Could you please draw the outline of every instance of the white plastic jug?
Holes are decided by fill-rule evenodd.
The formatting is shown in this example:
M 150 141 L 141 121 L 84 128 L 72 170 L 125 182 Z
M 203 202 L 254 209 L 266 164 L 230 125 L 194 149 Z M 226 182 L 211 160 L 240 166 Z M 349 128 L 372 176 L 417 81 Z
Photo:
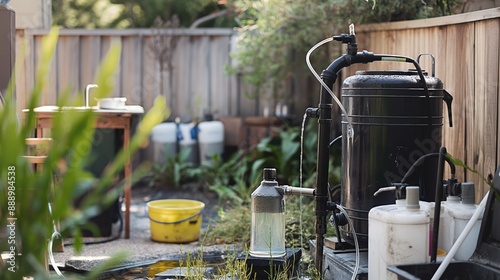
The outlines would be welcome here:
M 419 200 L 419 187 L 406 187 L 406 205 L 402 206 L 394 204 L 374 207 L 369 211 L 368 236 L 368 274 L 370 280 L 376 280 L 397 279 L 396 275 L 387 271 L 387 266 L 397 264 L 424 263 L 428 261 L 429 257 L 429 236 L 430 218 L 428 212 L 420 209 Z

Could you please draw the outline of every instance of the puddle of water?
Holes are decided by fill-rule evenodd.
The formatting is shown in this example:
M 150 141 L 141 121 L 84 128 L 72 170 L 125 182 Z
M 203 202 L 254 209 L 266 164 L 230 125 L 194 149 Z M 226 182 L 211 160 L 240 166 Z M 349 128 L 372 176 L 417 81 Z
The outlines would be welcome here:
M 166 271 L 166 270 L 175 268 L 180 266 L 180 262 L 176 260 L 162 260 L 148 265 L 142 265 L 132 266 L 121 268 L 106 272 L 101 279 L 104 280 L 122 280 L 145 279 L 154 279 L 156 274 Z
M 162 260 L 149 264 L 147 264 L 125 267 L 106 272 L 102 277 L 101 280 L 127 280 L 150 279 L 154 279 L 157 274 L 163 273 L 169 270 L 174 269 L 178 269 L 184 266 L 192 267 L 194 265 L 185 262 L 187 261 L 171 260 Z M 203 266 L 207 268 L 211 268 L 215 270 L 222 267 L 221 261 L 217 262 L 213 262 L 211 261 L 204 261 Z M 180 270 L 174 273 L 179 273 L 183 271 L 181 268 Z

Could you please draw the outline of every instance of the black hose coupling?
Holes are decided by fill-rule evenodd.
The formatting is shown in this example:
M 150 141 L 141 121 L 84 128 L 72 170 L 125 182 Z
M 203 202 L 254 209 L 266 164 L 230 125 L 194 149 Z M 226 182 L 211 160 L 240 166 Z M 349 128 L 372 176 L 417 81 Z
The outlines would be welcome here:
M 333 36 L 334 41 L 339 41 L 344 44 L 347 44 L 347 54 L 352 55 L 356 55 L 357 51 L 358 53 L 358 48 L 356 40 L 356 36 L 353 34 L 342 34 L 337 36 Z
M 336 225 L 340 226 L 344 226 L 348 224 L 348 222 L 347 217 L 343 214 L 345 213 L 335 213 L 333 217 L 331 217 L 331 223 L 333 219 L 333 221 Z
M 334 41 L 339 41 L 344 44 L 347 44 L 347 54 L 351 55 L 353 56 L 357 54 L 358 50 L 355 33 L 354 30 L 354 24 L 350 24 L 349 27 L 349 34 L 342 34 L 337 36 L 333 36 Z
M 315 118 L 319 118 L 320 114 L 320 112 L 319 108 L 312 108 L 310 107 L 306 109 L 306 114 L 308 117 Z
M 344 44 L 351 44 L 353 41 L 356 42 L 355 35 L 345 34 L 340 34 L 342 35 L 333 36 L 333 38 L 335 41 L 339 41 Z

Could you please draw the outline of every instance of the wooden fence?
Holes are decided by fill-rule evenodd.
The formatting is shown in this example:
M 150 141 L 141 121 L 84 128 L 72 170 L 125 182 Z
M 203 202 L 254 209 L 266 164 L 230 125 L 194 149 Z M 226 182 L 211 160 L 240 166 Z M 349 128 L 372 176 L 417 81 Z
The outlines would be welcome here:
M 439 18 L 359 26 L 356 31 L 359 47 L 375 53 L 404 55 L 416 58 L 421 53 L 433 53 L 436 59 L 436 76 L 443 81 L 444 87 L 453 97 L 453 127 L 448 127 L 447 113 L 444 108 L 443 144 L 451 155 L 461 160 L 472 169 L 477 170 L 478 174 L 460 168 L 458 174 L 459 181 L 471 181 L 476 183 L 476 202 L 480 199 L 489 188 L 479 176 L 487 177 L 493 176 L 500 159 L 499 139 L 500 133 L 500 110 L 499 103 L 500 89 L 499 85 L 500 77 L 499 39 L 500 35 L 500 8 Z M 394 63 L 379 62 L 366 65 L 351 67 L 346 75 L 350 75 L 359 69 L 407 69 L 413 66 Z M 422 56 L 421 61 L 422 67 L 430 71 L 430 61 Z
M 108 30 L 104 29 L 88 30 L 82 29 L 60 30 L 57 48 L 50 72 L 48 86 L 43 93 L 42 105 L 54 105 L 56 101 L 66 90 L 75 95 L 82 95 L 86 85 L 93 82 L 98 65 L 106 54 L 112 42 L 117 41 L 121 44 L 122 50 L 119 69 L 114 81 L 115 87 L 113 96 L 128 97 L 128 104 L 142 105 L 147 111 L 151 106 L 155 97 L 162 94 L 167 98 L 173 117 L 179 116 L 183 121 L 202 118 L 205 113 L 212 113 L 215 117 L 228 116 L 238 116 L 242 117 L 261 115 L 267 110 L 272 115 L 277 101 L 264 98 L 249 98 L 246 93 L 253 93 L 255 89 L 243 83 L 243 75 L 229 75 L 227 69 L 232 63 L 230 53 L 235 51 L 237 32 L 232 29 L 197 29 L 158 30 L 146 29 Z M 16 76 L 17 94 L 17 106 L 19 111 L 26 107 L 26 102 L 35 82 L 35 72 L 38 65 L 42 37 L 48 34 L 48 30 L 18 29 L 16 40 L 16 49 L 20 50 L 22 44 L 27 44 L 27 56 Z M 173 57 L 173 70 L 161 73 L 159 66 L 159 61 L 152 53 L 148 43 L 160 33 L 179 39 Z M 294 91 L 287 102 L 295 104 L 291 109 L 294 113 L 298 112 L 303 113 L 303 109 L 317 103 L 319 95 L 301 97 L 300 93 L 306 91 L 307 84 L 299 79 L 294 80 Z M 172 92 L 169 87 L 169 74 L 172 78 Z
M 231 40 L 235 31 L 228 29 L 180 29 L 173 31 L 171 36 L 179 38 L 173 57 L 173 69 L 162 73 L 159 69 L 159 61 L 152 53 L 148 43 L 156 34 L 154 30 L 146 29 L 114 30 L 75 30 L 60 30 L 57 48 L 49 76 L 48 86 L 43 93 L 42 105 L 54 105 L 59 96 L 65 91 L 81 95 L 83 100 L 83 92 L 86 85 L 94 82 L 94 76 L 100 62 L 107 52 L 112 42 L 117 41 L 121 43 L 122 50 L 120 64 L 115 79 L 113 96 L 128 97 L 127 103 L 141 105 L 147 110 L 151 107 L 155 97 L 161 94 L 165 95 L 172 110 L 172 116 L 179 116 L 184 119 L 202 117 L 203 113 L 214 113 L 218 115 L 232 114 L 237 99 L 235 95 L 236 78 L 225 74 L 225 67 L 230 61 Z M 35 75 L 42 37 L 49 32 L 45 30 L 18 30 L 16 45 L 26 42 L 29 50 L 28 55 L 16 79 L 18 110 L 23 108 L 35 81 Z M 168 75 L 172 75 L 172 85 L 174 94 L 169 90 Z

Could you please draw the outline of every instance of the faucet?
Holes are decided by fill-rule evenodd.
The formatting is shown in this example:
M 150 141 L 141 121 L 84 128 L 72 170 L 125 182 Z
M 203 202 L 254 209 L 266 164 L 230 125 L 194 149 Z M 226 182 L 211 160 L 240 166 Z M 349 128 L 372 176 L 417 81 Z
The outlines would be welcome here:
M 96 84 L 88 84 L 85 89 L 85 107 L 89 108 L 89 92 L 90 88 L 96 88 L 99 86 Z

